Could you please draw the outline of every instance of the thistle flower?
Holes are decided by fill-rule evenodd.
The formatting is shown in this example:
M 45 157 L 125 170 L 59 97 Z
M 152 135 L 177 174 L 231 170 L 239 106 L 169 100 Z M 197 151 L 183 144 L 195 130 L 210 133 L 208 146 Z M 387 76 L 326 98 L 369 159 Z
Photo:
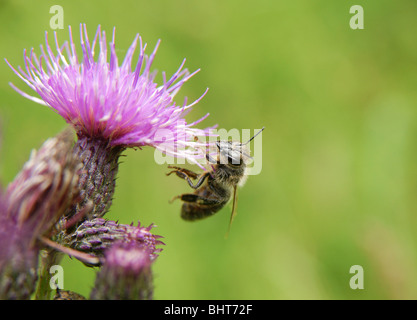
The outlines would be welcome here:
M 153 227 L 153 225 L 146 227 L 141 227 L 139 222 L 137 226 L 122 224 L 112 221 L 106 220 L 102 218 L 96 218 L 96 219 L 84 221 L 70 237 L 69 244 L 73 249 L 91 254 L 98 257 L 103 257 L 105 250 L 112 246 L 114 243 L 121 242 L 126 243 L 133 242 L 137 248 L 144 248 L 149 254 L 150 260 L 153 261 L 163 249 L 155 247 L 164 243 L 157 239 L 163 238 L 161 236 L 155 235 L 150 232 Z
M 33 151 L 29 159 L 14 180 L 8 187 L 5 195 L 1 197 L 0 222 L 0 299 L 28 299 L 35 289 L 37 277 L 38 254 L 42 246 L 38 238 L 45 236 L 49 236 L 55 224 L 63 213 L 78 200 L 79 194 L 77 188 L 80 168 L 81 164 L 72 155 L 70 151 L 72 146 L 72 136 L 67 131 L 55 137 L 47 140 L 38 151 Z
M 194 163 L 205 156 L 200 149 L 207 144 L 194 139 L 197 136 L 207 135 L 210 128 L 202 130 L 192 127 L 206 118 L 208 114 L 195 122 L 187 124 L 184 117 L 196 103 L 200 101 L 204 95 L 188 105 L 186 99 L 181 107 L 174 102 L 174 97 L 184 83 L 192 77 L 198 70 L 190 74 L 187 69 L 183 69 L 185 60 L 168 81 L 163 72 L 163 84 L 158 86 L 155 81 L 155 73 L 151 73 L 151 66 L 155 57 L 159 42 L 149 57 L 145 53 L 145 47 L 140 36 L 136 36 L 121 65 L 119 65 L 115 45 L 115 30 L 109 46 L 110 59 L 107 61 L 108 51 L 106 33 L 99 26 L 92 42 L 89 41 L 86 25 L 80 25 L 82 57 L 77 55 L 72 37 L 72 31 L 69 27 L 70 41 L 60 46 L 55 32 L 56 53 L 49 44 L 46 32 L 46 47 L 41 46 L 41 56 L 37 56 L 33 49 L 28 53 L 24 51 L 25 68 L 14 68 L 6 61 L 18 76 L 32 89 L 37 92 L 40 98 L 25 93 L 12 84 L 13 88 L 23 96 L 35 102 L 48 106 L 64 118 L 75 130 L 79 139 L 74 147 L 74 154 L 82 160 L 85 169 L 80 181 L 80 188 L 85 201 L 93 201 L 95 207 L 86 219 L 101 217 L 109 210 L 114 192 L 119 157 L 125 148 L 132 147 L 152 146 L 171 156 L 185 158 Z M 132 72 L 132 58 L 139 43 L 139 58 Z M 71 217 L 79 211 L 85 202 L 73 208 L 66 216 Z M 99 45 L 99 55 L 95 58 L 95 46 Z
M 150 258 L 149 253 L 146 249 L 140 246 L 138 247 L 135 242 L 130 242 L 126 243 L 119 243 L 115 244 L 106 251 L 105 256 L 105 261 L 97 275 L 94 288 L 91 293 L 90 299 L 97 300 L 150 300 L 153 296 L 153 286 L 152 282 L 153 278 L 151 268 L 152 262 Z
M 88 38 L 86 24 L 80 26 L 82 57 L 77 56 L 70 26 L 70 43 L 66 42 L 60 47 L 55 33 L 56 54 L 50 46 L 46 32 L 46 47 L 41 46 L 41 54 L 39 59 L 32 49 L 29 55 L 24 50 L 25 71 L 20 67 L 16 70 L 6 61 L 18 76 L 32 89 L 38 93 L 41 99 L 27 94 L 11 84 L 13 88 L 26 98 L 49 107 L 54 110 L 75 128 L 78 136 L 105 141 L 111 146 L 134 147 L 150 146 L 160 148 L 167 137 L 180 145 L 191 147 L 200 145 L 193 140 L 195 136 L 203 135 L 209 131 L 191 128 L 206 118 L 208 114 L 197 121 L 189 124 L 185 122 L 184 117 L 191 107 L 201 100 L 204 95 L 188 105 L 186 99 L 182 106 L 177 106 L 173 99 L 184 83 L 192 77 L 198 70 L 190 74 L 187 69 L 183 70 L 185 59 L 169 80 L 163 75 L 163 84 L 159 87 L 155 82 L 155 74 L 150 71 L 160 40 L 149 57 L 144 53 L 146 46 L 139 35 L 136 36 L 125 57 L 123 63 L 119 65 L 115 45 L 115 28 L 110 45 L 110 61 L 107 61 L 108 50 L 106 36 L 99 26 L 91 44 Z M 193 150 L 171 150 L 161 149 L 177 157 L 185 157 L 192 161 L 203 155 L 194 153 Z M 139 41 L 139 57 L 134 71 L 131 70 L 132 60 Z M 161 138 L 161 131 L 170 131 L 173 135 L 164 135 L 164 141 Z M 94 52 L 97 42 L 100 50 L 97 60 Z

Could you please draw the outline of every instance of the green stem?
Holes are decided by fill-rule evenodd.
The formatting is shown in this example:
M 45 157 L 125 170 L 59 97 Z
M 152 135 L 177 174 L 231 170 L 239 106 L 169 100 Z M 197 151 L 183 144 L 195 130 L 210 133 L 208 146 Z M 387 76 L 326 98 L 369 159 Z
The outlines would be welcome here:
M 42 250 L 41 255 L 41 259 L 39 269 L 39 278 L 37 287 L 35 295 L 35 300 L 51 300 L 51 295 L 52 289 L 50 283 L 51 276 L 50 271 L 51 267 L 58 264 L 62 258 L 62 254 L 54 249 L 50 248 Z

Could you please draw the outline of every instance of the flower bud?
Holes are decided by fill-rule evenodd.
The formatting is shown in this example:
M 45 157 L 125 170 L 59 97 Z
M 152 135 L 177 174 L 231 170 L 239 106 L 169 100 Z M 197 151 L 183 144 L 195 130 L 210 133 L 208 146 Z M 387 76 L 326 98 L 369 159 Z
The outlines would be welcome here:
M 139 222 L 137 226 L 122 224 L 112 221 L 106 220 L 102 218 L 96 218 L 96 219 L 84 221 L 71 236 L 70 242 L 70 246 L 74 249 L 94 255 L 98 257 L 103 257 L 105 250 L 112 246 L 115 242 L 122 242 L 124 243 L 133 242 L 136 247 L 145 249 L 149 254 L 150 261 L 154 261 L 162 249 L 155 247 L 164 243 L 157 239 L 163 238 L 161 236 L 155 235 L 150 232 L 153 226 L 145 227 L 141 227 Z
M 91 293 L 91 299 L 96 300 L 150 300 L 153 296 L 153 278 L 151 268 L 152 263 L 149 253 L 145 248 L 138 246 L 133 242 L 127 243 L 118 243 L 106 250 L 104 262 L 96 278 L 95 285 Z
M 0 299 L 29 299 L 36 286 L 39 251 L 42 247 L 38 239 L 50 235 L 56 222 L 63 214 L 79 197 L 77 186 L 81 164 L 72 155 L 70 151 L 72 147 L 72 136 L 68 130 L 55 137 L 47 140 L 38 151 L 33 151 L 29 159 L 14 180 L 8 187 L 5 196 L 1 195 L 0 218 Z

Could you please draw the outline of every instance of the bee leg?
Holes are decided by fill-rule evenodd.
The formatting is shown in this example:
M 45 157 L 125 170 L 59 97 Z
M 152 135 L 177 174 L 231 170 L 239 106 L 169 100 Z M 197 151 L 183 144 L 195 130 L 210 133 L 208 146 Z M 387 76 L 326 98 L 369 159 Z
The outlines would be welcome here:
M 202 184 L 205 180 L 210 174 L 209 172 L 203 173 L 200 177 L 196 184 L 194 185 L 187 173 L 182 170 L 174 170 L 170 172 L 166 175 L 169 175 L 175 172 L 177 176 L 183 179 L 187 180 L 188 184 L 194 189 L 198 189 Z M 190 172 L 194 174 L 196 173 Z M 196 178 L 198 177 L 197 175 Z
M 185 202 L 194 203 L 196 203 L 200 205 L 214 205 L 219 204 L 222 202 L 216 199 L 210 199 L 200 196 L 196 194 L 183 194 L 176 197 L 177 198 L 178 198 Z
M 168 168 L 176 169 L 166 174 L 168 176 L 173 173 L 176 172 L 181 172 L 185 174 L 193 179 L 195 179 L 200 175 L 192 171 L 187 169 L 169 165 Z
M 176 196 L 172 198 L 169 202 L 170 204 L 174 202 L 175 200 L 180 198 L 182 196 Z
M 185 202 L 194 203 L 196 203 L 202 205 L 215 205 L 220 203 L 220 201 L 216 199 L 209 199 L 195 194 L 189 193 L 185 193 L 187 194 L 182 194 L 174 197 L 168 202 L 171 203 L 177 199 L 179 199 Z

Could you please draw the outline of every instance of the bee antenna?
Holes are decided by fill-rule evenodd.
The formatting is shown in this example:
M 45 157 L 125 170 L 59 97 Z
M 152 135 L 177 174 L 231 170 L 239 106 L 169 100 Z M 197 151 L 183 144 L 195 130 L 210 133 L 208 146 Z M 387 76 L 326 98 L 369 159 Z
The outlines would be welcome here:
M 241 145 L 245 145 L 252 141 L 255 137 L 261 133 L 265 128 L 264 126 L 260 131 L 250 138 L 247 142 L 243 144 L 241 142 Z
M 253 160 L 254 158 L 244 152 L 242 153 L 241 154 Z

